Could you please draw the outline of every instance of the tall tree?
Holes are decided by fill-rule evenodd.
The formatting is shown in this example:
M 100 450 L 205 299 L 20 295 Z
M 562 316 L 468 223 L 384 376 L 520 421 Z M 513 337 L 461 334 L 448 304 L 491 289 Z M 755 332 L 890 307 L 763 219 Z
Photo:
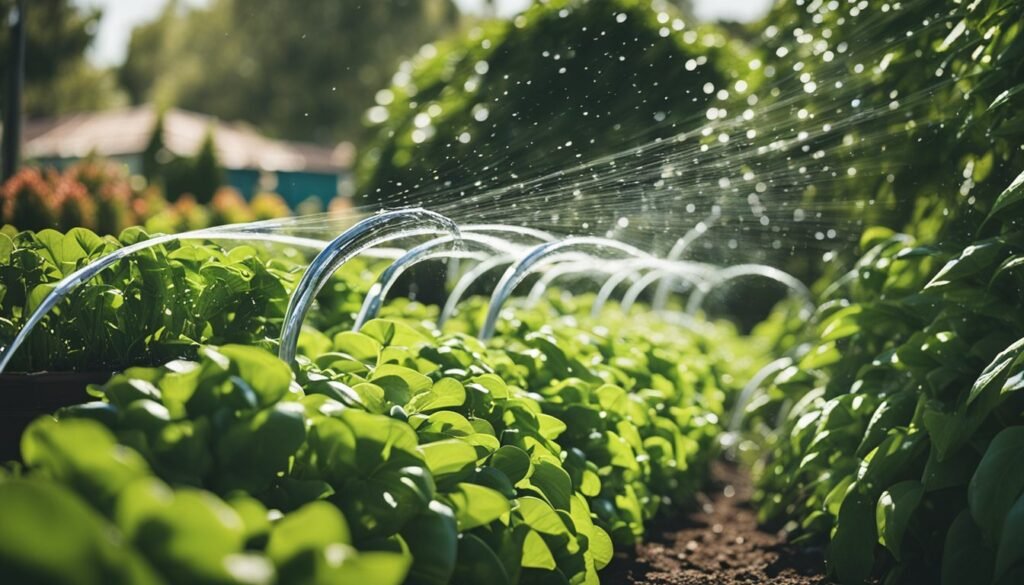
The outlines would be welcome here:
M 100 10 L 80 8 L 70 0 L 31 0 L 26 6 L 26 57 L 24 111 L 28 116 L 41 116 L 101 108 L 118 103 L 121 96 L 117 89 L 115 79 L 106 71 L 97 69 L 85 60 L 85 52 L 92 42 L 101 14 Z M 0 28 L 0 73 L 5 79 L 10 45 L 8 26 Z M 6 21 L 15 4 L 14 0 L 0 0 L 0 18 Z
M 455 26 L 459 15 L 451 0 L 308 0 L 300 4 L 287 0 L 213 0 L 207 9 L 182 10 L 175 2 L 154 22 L 135 30 L 120 78 L 136 102 L 152 100 L 164 106 L 174 105 L 226 118 L 251 121 L 265 131 L 281 137 L 330 143 L 360 137 L 362 112 L 372 104 L 374 93 L 386 86 L 398 62 Z
M 218 188 L 224 184 L 224 173 L 219 164 L 217 157 L 213 131 L 212 127 L 207 133 L 203 142 L 192 163 L 193 168 L 192 179 L 193 185 L 191 190 L 197 201 L 204 204 L 210 202 Z

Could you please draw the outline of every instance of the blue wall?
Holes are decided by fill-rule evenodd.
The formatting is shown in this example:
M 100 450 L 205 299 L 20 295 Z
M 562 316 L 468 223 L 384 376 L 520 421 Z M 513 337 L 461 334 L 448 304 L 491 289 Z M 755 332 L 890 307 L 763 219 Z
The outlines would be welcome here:
M 247 200 L 252 198 L 259 190 L 260 175 L 259 171 L 244 169 L 228 169 L 225 174 L 225 178 L 228 184 L 239 191 Z
M 338 176 L 334 174 L 325 174 L 305 172 L 277 172 L 277 178 L 278 182 L 276 191 L 282 196 L 293 209 L 301 202 L 311 196 L 316 196 L 325 204 L 338 194 Z

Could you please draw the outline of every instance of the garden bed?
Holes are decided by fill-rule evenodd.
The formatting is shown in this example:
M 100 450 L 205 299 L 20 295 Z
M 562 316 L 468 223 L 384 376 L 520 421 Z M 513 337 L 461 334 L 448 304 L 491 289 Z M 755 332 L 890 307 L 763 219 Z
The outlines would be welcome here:
M 699 500 L 700 509 L 690 514 L 664 521 L 652 528 L 645 542 L 637 546 L 635 554 L 619 554 L 601 577 L 603 582 L 619 584 L 658 585 L 731 585 L 735 584 L 820 585 L 830 583 L 823 574 L 823 558 L 820 550 L 787 546 L 784 534 L 765 531 L 758 526 L 755 512 L 750 504 L 752 487 L 748 476 L 730 465 L 716 464 L 713 468 L 713 481 Z

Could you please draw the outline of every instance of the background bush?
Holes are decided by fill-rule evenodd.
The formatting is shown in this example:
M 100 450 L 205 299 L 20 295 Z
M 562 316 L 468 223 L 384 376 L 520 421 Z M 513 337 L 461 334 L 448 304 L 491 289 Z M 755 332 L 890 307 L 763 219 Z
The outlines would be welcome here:
M 747 64 L 739 57 L 747 51 L 712 27 L 693 28 L 670 3 L 615 0 L 595 2 L 558 0 L 535 4 L 513 20 L 484 23 L 460 37 L 424 47 L 417 57 L 400 66 L 393 86 L 378 94 L 378 105 L 367 113 L 375 135 L 359 162 L 359 191 L 364 202 L 398 204 L 405 192 L 429 192 L 452 188 L 451 198 L 458 198 L 461 190 L 482 190 L 494 184 L 506 185 L 510 177 L 533 177 L 547 170 L 565 168 L 689 129 L 694 116 L 701 115 L 710 98 L 701 88 L 709 82 L 718 87 Z M 658 22 L 661 14 L 671 17 L 667 22 Z M 664 37 L 662 29 L 676 31 Z M 686 67 L 688 60 L 701 65 Z

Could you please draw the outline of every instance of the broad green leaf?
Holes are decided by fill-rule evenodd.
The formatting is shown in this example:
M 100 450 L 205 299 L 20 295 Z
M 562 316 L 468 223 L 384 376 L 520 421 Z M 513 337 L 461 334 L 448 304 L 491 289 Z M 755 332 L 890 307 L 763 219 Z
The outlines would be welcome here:
M 71 490 L 55 482 L 41 479 L 7 479 L 0 482 L 0 557 L 0 580 L 9 583 L 79 583 L 85 585 L 155 585 L 163 582 L 135 551 L 119 542 L 117 531 Z
M 462 534 L 459 543 L 459 559 L 452 581 L 453 583 L 507 585 L 512 585 L 512 581 L 510 580 L 500 559 L 490 547 L 480 538 L 473 534 Z
M 1012 366 L 1019 360 L 1024 351 L 1024 337 L 1012 344 L 995 357 L 973 384 L 967 400 L 967 404 L 973 403 L 983 391 L 991 385 L 997 385 L 1001 387 L 1006 378 L 1010 374 Z
M 1007 208 L 1024 200 L 1024 172 L 1021 172 L 1015 179 L 997 198 L 984 222 L 984 224 L 996 217 Z
M 375 319 L 367 322 L 359 332 L 374 339 L 385 346 L 393 345 L 403 347 L 413 348 L 423 343 L 429 343 L 430 339 L 421 334 L 407 324 L 402 322 L 383 319 Z
M 1009 569 L 1024 560 L 1024 496 L 1020 496 L 1010 509 L 1006 517 L 1000 537 L 996 555 L 994 578 L 997 582 L 1006 574 Z
M 278 474 L 288 468 L 289 460 L 304 443 L 306 436 L 304 410 L 301 404 L 294 402 L 281 402 L 248 418 L 237 421 L 227 428 L 216 444 L 216 452 L 220 463 L 219 474 L 223 489 L 230 488 L 243 489 L 251 493 L 257 493 L 268 487 Z
M 413 560 L 409 573 L 409 584 L 414 585 L 448 585 L 456 566 L 458 546 L 458 529 L 452 510 L 439 502 L 435 501 L 430 504 L 429 509 L 412 519 L 402 533 Z
M 56 287 L 56 283 L 47 283 L 45 284 L 41 284 L 32 288 L 29 293 L 28 298 L 25 304 L 25 309 L 26 313 L 31 313 L 35 311 L 54 290 Z
M 150 474 L 148 465 L 136 451 L 117 444 L 113 435 L 104 427 L 95 421 L 83 419 L 71 419 L 58 422 L 50 417 L 41 417 L 31 424 L 22 436 L 21 451 L 25 464 L 71 487 L 79 494 L 102 510 L 111 510 L 117 495 L 131 482 Z
M 600 406 L 603 410 L 623 416 L 626 414 L 627 403 L 628 399 L 624 390 L 617 386 L 606 384 L 598 388 L 595 392 Z
M 919 504 L 924 492 L 924 488 L 920 482 L 910 480 L 898 483 L 883 492 L 877 503 L 876 512 L 876 522 L 880 543 L 890 550 L 897 561 L 901 561 L 901 549 L 903 538 L 908 526 L 911 516 Z
M 329 352 L 332 346 L 331 340 L 325 335 L 308 324 L 304 324 L 301 328 L 297 346 L 297 354 L 307 356 L 320 356 Z
M 946 535 L 941 560 L 941 585 L 961 585 L 969 583 L 990 583 L 995 555 L 986 545 L 983 535 L 972 519 L 969 510 L 963 509 L 952 523 Z
M 1000 239 L 994 238 L 975 243 L 966 247 L 959 256 L 948 261 L 944 267 L 933 277 L 925 287 L 925 289 L 939 287 L 974 276 L 992 266 L 998 261 L 1007 248 L 1006 243 Z
M 500 442 L 493 434 L 487 433 L 473 433 L 465 439 L 477 449 L 477 458 L 482 459 L 488 456 L 500 447 Z
M 346 556 L 340 566 L 331 566 L 325 573 L 323 583 L 344 583 L 384 585 L 399 585 L 403 583 L 412 560 L 406 555 L 389 552 L 363 552 L 355 553 L 354 549 L 347 548 L 342 545 L 334 545 L 326 550 L 329 559 L 336 558 L 334 551 L 339 550 L 350 550 L 353 554 Z
M 189 488 L 174 491 L 172 498 L 154 499 L 155 506 L 138 514 L 133 531 L 128 535 L 134 545 L 162 572 L 178 582 L 204 582 L 222 580 L 227 574 L 226 560 L 232 555 L 242 553 L 245 532 L 242 520 L 232 508 L 211 493 Z
M 412 369 L 392 364 L 384 364 L 375 369 L 369 381 L 375 384 L 383 389 L 388 400 L 396 404 L 405 406 L 413 396 L 429 389 L 432 384 L 430 378 Z
M 514 499 L 517 494 L 516 489 L 504 473 L 500 471 L 496 468 L 485 464 L 484 466 L 477 468 L 474 475 L 467 481 L 490 488 L 500 493 L 510 500 Z
M 629 470 L 638 471 L 639 467 L 637 461 L 636 455 L 631 446 L 621 437 L 617 434 L 611 431 L 605 432 L 606 440 L 606 446 L 611 454 L 611 465 Z
M 256 538 L 262 538 L 269 534 L 271 527 L 268 510 L 261 501 L 247 495 L 237 495 L 228 499 L 227 503 L 233 508 L 243 522 L 246 541 Z
M 434 476 L 439 478 L 451 474 L 459 472 L 474 464 L 477 459 L 476 450 L 468 443 L 459 439 L 449 439 L 425 444 L 418 447 L 426 463 L 427 467 Z
M 278 401 L 287 393 L 293 377 L 291 370 L 286 364 L 265 350 L 256 347 L 237 345 L 224 345 L 217 350 L 231 360 L 232 371 L 244 380 L 259 396 L 261 405 L 266 406 Z
M 799 367 L 805 370 L 820 369 L 840 361 L 841 355 L 836 347 L 835 342 L 827 342 L 819 345 L 801 359 Z
M 333 496 L 336 492 L 332 485 L 319 479 L 300 479 L 295 476 L 286 476 L 280 478 L 273 487 L 273 503 L 282 509 L 293 510 L 310 503 Z
M 527 525 L 538 532 L 549 535 L 559 535 L 569 533 L 567 528 L 552 506 L 543 500 L 532 496 L 524 496 L 517 499 L 518 506 L 516 509 L 520 514 Z
M 828 557 L 841 583 L 856 585 L 864 583 L 870 575 L 874 562 L 874 550 L 878 537 L 876 531 L 874 508 L 876 503 L 861 493 L 853 486 L 847 494 L 841 506 L 833 536 L 828 551 Z
M 493 399 L 506 399 L 509 395 L 509 388 L 505 381 L 498 376 L 493 374 L 485 374 L 472 378 L 472 382 L 487 390 Z
M 352 386 L 352 390 L 357 393 L 366 409 L 370 412 L 379 414 L 384 412 L 386 405 L 386 397 L 383 389 L 375 384 L 364 382 Z
M 568 511 L 570 508 L 572 493 L 572 482 L 567 472 L 558 465 L 547 460 L 534 461 L 533 472 L 529 480 L 530 484 L 537 488 L 555 509 Z
M 579 489 L 585 495 L 589 497 L 595 497 L 600 493 L 601 485 L 600 476 L 595 472 L 589 469 L 583 471 L 582 482 Z
M 519 448 L 511 445 L 504 445 L 497 450 L 491 457 L 489 464 L 503 472 L 508 478 L 513 485 L 530 476 L 532 469 L 532 463 L 530 457 L 526 452 Z
M 597 570 L 601 569 L 611 561 L 614 553 L 613 545 L 610 538 L 604 530 L 594 525 L 590 515 L 590 510 L 586 499 L 577 493 L 572 496 L 570 513 L 577 532 L 586 536 L 589 543 L 589 551 L 594 560 Z
M 373 412 L 379 412 L 383 407 L 383 391 L 380 391 L 380 400 L 376 402 L 364 399 L 364 395 L 353 388 L 335 380 L 316 380 L 306 384 L 303 389 L 306 396 L 321 395 L 327 396 L 341 404 L 357 407 Z
M 330 499 L 343 510 L 357 541 L 362 537 L 381 537 L 394 534 L 412 518 L 426 509 L 434 494 L 433 480 L 416 448 L 416 435 L 407 423 L 353 409 L 346 409 L 328 417 L 317 419 L 310 432 L 307 445 L 315 455 L 319 474 L 334 487 L 337 493 Z
M 476 433 L 476 429 L 463 415 L 452 411 L 437 411 L 427 416 L 426 420 L 415 428 L 421 438 L 425 438 L 427 442 L 444 438 L 468 437 Z
M 334 544 L 351 544 L 351 538 L 347 523 L 340 511 L 336 507 L 325 501 L 318 501 L 306 505 L 293 512 L 287 514 L 273 525 L 266 550 L 268 556 L 278 565 L 283 565 L 305 551 L 324 548 Z
M 938 448 L 933 444 L 930 450 L 928 459 L 921 479 L 926 491 L 934 491 L 951 487 L 966 486 L 969 482 L 980 460 L 980 455 L 972 448 L 962 448 L 941 460 L 939 458 Z
M 150 381 L 125 372 L 112 378 L 99 392 L 118 408 L 125 408 L 133 402 L 139 400 L 153 400 L 162 403 L 162 393 L 159 388 Z M 195 382 L 191 379 L 186 382 L 194 386 Z
M 42 253 L 46 259 L 52 263 L 65 277 L 76 270 L 78 262 L 88 257 L 87 251 L 80 246 L 76 238 L 70 233 L 66 236 L 57 231 L 45 228 L 36 234 L 37 241 L 43 246 Z
M 877 448 L 870 453 L 861 464 L 857 476 L 857 482 L 862 489 L 871 491 L 875 494 L 879 494 L 881 490 L 901 479 L 905 479 L 907 474 L 913 463 L 923 454 L 927 444 L 926 433 L 919 431 L 907 431 L 900 427 L 892 430 Z
M 863 457 L 882 442 L 890 430 L 898 426 L 906 426 L 913 415 L 918 399 L 914 393 L 908 392 L 899 392 L 885 399 L 877 408 L 871 418 L 857 451 L 858 456 Z
M 316 357 L 314 363 L 322 370 L 330 369 L 342 374 L 353 374 L 364 375 L 369 371 L 369 367 L 349 354 L 337 352 L 328 352 Z
M 466 402 L 466 392 L 464 386 L 453 378 L 443 378 L 433 384 L 430 390 L 417 394 L 409 401 L 407 410 L 412 413 L 430 411 L 461 406 Z
M 550 440 L 554 440 L 566 430 L 566 424 L 557 418 L 543 413 L 538 413 L 537 418 L 539 425 L 539 431 L 541 435 Z
M 497 491 L 480 485 L 464 482 L 459 484 L 453 491 L 445 495 L 451 501 L 458 524 L 459 531 L 464 532 L 491 523 L 509 512 L 510 504 L 507 498 Z
M 864 306 L 858 304 L 840 310 L 832 314 L 823 324 L 820 336 L 822 341 L 832 341 L 845 338 L 860 332 L 862 327 L 859 317 L 864 311 Z
M 522 563 L 523 567 L 540 569 L 552 571 L 558 566 L 550 549 L 541 536 L 536 530 L 531 529 L 527 534 L 523 546 L 523 552 Z
M 336 335 L 333 339 L 333 346 L 335 351 L 345 353 L 366 364 L 375 365 L 381 350 L 381 345 L 379 341 L 367 335 L 358 332 L 346 331 Z
M 879 244 L 893 237 L 895 233 L 892 229 L 880 226 L 873 226 L 864 230 L 861 236 L 859 244 L 861 252 L 865 252 Z
M 991 543 L 997 541 L 1002 531 L 1003 524 L 1009 511 L 1024 490 L 1024 466 L 1020 465 L 1020 455 L 1024 450 L 1024 426 L 1008 427 L 997 434 L 988 447 L 968 487 L 968 502 L 972 517 Z
M 11 255 L 15 248 L 15 245 L 12 239 L 6 234 L 0 233 L 0 264 L 8 264 L 10 261 Z

